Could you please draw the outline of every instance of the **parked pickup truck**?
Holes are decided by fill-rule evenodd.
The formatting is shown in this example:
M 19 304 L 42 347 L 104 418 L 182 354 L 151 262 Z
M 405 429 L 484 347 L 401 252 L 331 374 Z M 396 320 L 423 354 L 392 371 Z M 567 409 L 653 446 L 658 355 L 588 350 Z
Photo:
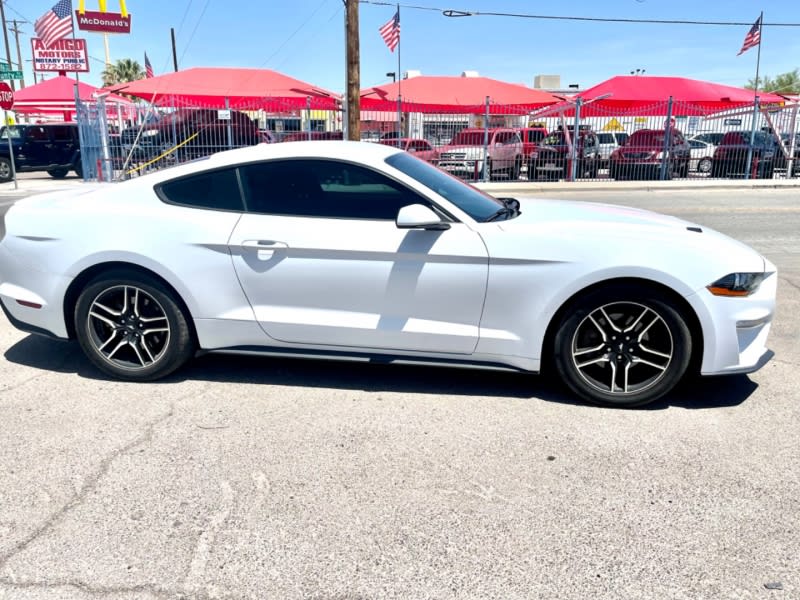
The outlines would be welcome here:
M 466 128 L 457 133 L 448 145 L 440 149 L 440 160 L 438 166 L 451 174 L 464 178 L 478 180 L 486 174 L 490 180 L 500 173 L 507 175 L 510 180 L 519 180 L 523 156 L 523 144 L 517 132 L 509 128 L 497 128 L 489 129 L 485 147 L 486 130 L 479 128 Z

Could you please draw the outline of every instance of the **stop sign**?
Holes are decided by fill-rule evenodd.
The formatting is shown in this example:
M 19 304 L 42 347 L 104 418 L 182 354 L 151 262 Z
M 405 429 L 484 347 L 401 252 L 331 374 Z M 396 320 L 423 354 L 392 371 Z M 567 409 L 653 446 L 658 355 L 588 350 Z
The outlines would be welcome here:
M 0 108 L 7 110 L 11 109 L 14 103 L 14 99 L 13 92 L 9 85 L 4 82 L 0 82 Z

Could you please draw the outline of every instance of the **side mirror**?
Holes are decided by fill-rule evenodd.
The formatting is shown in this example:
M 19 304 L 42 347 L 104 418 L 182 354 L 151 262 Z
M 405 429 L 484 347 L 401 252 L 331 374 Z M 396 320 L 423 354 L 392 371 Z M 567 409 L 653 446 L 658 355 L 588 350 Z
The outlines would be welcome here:
M 445 230 L 450 228 L 449 224 L 444 222 L 432 209 L 420 204 L 413 204 L 401 208 L 398 212 L 396 220 L 396 226 L 401 229 L 417 229 L 440 230 Z

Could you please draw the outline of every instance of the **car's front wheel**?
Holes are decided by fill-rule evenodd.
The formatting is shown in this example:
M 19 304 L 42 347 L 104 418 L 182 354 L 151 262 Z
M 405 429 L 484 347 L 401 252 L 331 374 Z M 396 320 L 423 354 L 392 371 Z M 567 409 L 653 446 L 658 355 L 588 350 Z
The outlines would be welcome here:
M 0 157 L 0 183 L 5 182 L 11 181 L 12 177 L 12 171 L 11 164 L 10 160 L 6 158 Z
M 697 171 L 701 173 L 710 173 L 712 169 L 712 161 L 710 157 L 703 157 L 698 163 L 697 167 Z
M 645 287 L 630 285 L 617 285 L 593 291 L 570 306 L 558 327 L 554 341 L 555 363 L 560 376 L 570 389 L 582 398 L 598 404 L 626 407 L 640 406 L 654 401 L 674 388 L 686 371 L 691 356 L 691 335 L 685 319 L 675 305 L 663 296 Z
M 53 178 L 57 179 L 61 179 L 65 178 L 68 172 L 68 169 L 62 168 L 55 169 L 51 169 L 46 172 Z
M 149 381 L 162 378 L 180 367 L 194 355 L 195 346 L 187 318 L 173 292 L 155 278 L 134 271 L 120 270 L 103 274 L 91 281 L 80 294 L 74 312 L 76 335 L 82 350 L 93 364 L 106 373 L 116 378 L 134 381 Z

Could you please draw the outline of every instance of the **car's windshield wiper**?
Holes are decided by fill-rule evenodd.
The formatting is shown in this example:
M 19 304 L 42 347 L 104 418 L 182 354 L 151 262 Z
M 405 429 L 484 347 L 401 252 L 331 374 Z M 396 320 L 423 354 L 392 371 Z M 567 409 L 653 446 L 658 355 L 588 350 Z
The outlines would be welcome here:
M 507 220 L 515 217 L 520 214 L 520 204 L 518 200 L 513 198 L 498 198 L 499 201 L 503 202 L 503 207 L 500 208 L 486 219 L 486 222 L 496 221 L 503 217 Z

